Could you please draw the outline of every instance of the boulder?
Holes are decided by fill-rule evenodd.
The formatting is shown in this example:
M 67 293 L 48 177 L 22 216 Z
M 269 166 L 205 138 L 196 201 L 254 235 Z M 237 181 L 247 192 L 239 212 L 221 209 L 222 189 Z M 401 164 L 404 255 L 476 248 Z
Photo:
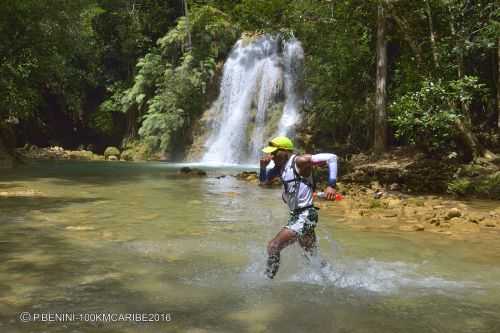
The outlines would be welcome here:
M 203 170 L 194 168 L 186 167 L 181 167 L 183 168 L 179 169 L 178 174 L 186 176 L 205 176 L 208 174 Z
M 401 200 L 397 198 L 390 198 L 386 200 L 388 201 L 387 202 L 388 208 L 396 208 L 400 206 L 401 204 Z
M 429 221 L 430 224 L 434 224 L 438 226 L 439 226 L 440 222 L 439 218 L 435 217 L 432 217 Z
M 447 213 L 445 217 L 446 220 L 449 220 L 456 217 L 460 217 L 462 214 L 458 208 L 454 207 L 455 208 L 451 208 Z
M 248 181 L 255 181 L 259 179 L 257 175 L 255 174 L 251 174 L 246 177 L 244 178 Z
M 111 146 L 109 147 L 107 147 L 104 152 L 104 155 L 106 159 L 109 159 L 110 156 L 115 156 L 117 160 L 120 155 L 120 151 L 118 148 Z
M 399 230 L 404 231 L 416 232 L 417 231 L 422 231 L 426 228 L 421 224 L 417 224 L 413 225 L 404 225 L 399 227 Z
M 120 156 L 120 159 L 124 161 L 130 161 L 134 160 L 133 154 L 133 150 L 129 149 L 123 150 Z

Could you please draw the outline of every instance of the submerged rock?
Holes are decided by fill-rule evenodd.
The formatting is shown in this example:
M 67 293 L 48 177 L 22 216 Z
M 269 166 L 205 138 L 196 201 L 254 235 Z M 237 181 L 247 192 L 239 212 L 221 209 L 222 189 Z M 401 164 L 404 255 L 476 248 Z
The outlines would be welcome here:
M 186 167 L 181 167 L 183 168 L 179 169 L 178 174 L 185 176 L 205 176 L 208 174 L 203 170 L 194 168 Z
M 259 182 L 259 177 L 257 173 L 258 172 L 250 171 L 244 171 L 240 173 L 235 175 L 236 178 L 242 180 L 246 181 L 256 184 L 260 183 Z
M 404 231 L 416 232 L 417 231 L 424 231 L 425 229 L 425 227 L 421 224 L 416 224 L 414 225 L 404 225 L 399 227 L 399 230 Z
M 74 231 L 90 231 L 95 230 L 95 227 L 89 226 L 68 226 L 64 229 Z
M 255 176 L 257 179 L 257 172 L 251 171 L 244 171 L 236 175 L 236 178 L 241 179 L 246 179 L 250 176 L 251 177 Z

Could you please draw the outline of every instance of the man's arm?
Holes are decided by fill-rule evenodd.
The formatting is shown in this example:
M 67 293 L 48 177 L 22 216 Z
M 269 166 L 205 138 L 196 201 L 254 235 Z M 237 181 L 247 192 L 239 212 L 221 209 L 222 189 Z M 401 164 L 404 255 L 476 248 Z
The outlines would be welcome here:
M 260 168 L 259 179 L 262 185 L 263 184 L 268 184 L 275 178 L 279 176 L 279 170 L 280 169 L 275 166 L 271 168 L 270 167 L 268 168 L 269 163 L 271 162 L 271 158 L 268 156 L 264 157 L 260 160 Z
M 311 174 L 313 165 L 327 164 L 329 169 L 328 178 L 328 186 L 325 191 L 326 197 L 329 200 L 335 200 L 335 196 L 336 192 L 335 189 L 337 177 L 337 172 L 338 168 L 337 163 L 337 157 L 335 154 L 325 153 L 310 155 L 309 154 L 297 156 L 296 162 L 298 169 L 299 174 L 304 177 L 307 177 Z

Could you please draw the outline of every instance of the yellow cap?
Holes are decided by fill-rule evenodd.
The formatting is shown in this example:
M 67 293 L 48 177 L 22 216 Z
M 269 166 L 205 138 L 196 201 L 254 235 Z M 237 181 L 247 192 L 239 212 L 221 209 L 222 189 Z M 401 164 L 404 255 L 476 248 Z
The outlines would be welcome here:
M 270 154 L 274 152 L 279 149 L 293 151 L 294 147 L 292 141 L 287 137 L 281 136 L 273 138 L 269 143 L 268 146 L 261 150 L 265 153 Z

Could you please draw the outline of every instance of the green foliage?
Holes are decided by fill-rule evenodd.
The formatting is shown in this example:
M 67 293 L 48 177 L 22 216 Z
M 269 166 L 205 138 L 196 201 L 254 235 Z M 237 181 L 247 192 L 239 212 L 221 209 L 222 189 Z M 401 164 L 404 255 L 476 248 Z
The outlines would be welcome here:
M 460 196 L 472 195 L 494 199 L 500 199 L 500 171 L 492 174 L 478 177 L 465 177 L 459 178 L 449 182 L 448 187 L 448 192 Z
M 192 50 L 185 52 L 179 61 L 167 61 L 185 44 L 187 31 L 185 18 L 181 18 L 177 26 L 157 41 L 163 56 L 148 54 L 139 65 L 140 70 L 134 81 L 133 87 L 125 92 L 122 102 L 127 108 L 135 103 L 143 115 L 139 134 L 142 140 L 147 143 L 151 150 L 165 152 L 173 149 L 173 139 L 182 143 L 185 132 L 191 124 L 194 117 L 198 116 L 202 110 L 207 85 L 215 74 L 216 60 L 220 59 L 230 48 L 237 36 L 237 31 L 228 20 L 228 16 L 220 11 L 209 6 L 202 6 L 193 8 L 190 26 L 194 46 Z
M 260 29 L 267 32 L 275 32 L 282 28 L 287 26 L 286 20 L 287 18 L 287 9 L 290 8 L 289 1 L 283 0 L 269 0 L 265 1 L 257 0 L 242 0 L 240 4 L 236 5 L 234 9 L 234 16 L 239 18 L 242 25 L 245 30 L 255 30 Z
M 110 156 L 115 156 L 119 157 L 120 156 L 120 152 L 118 148 L 111 146 L 109 147 L 107 147 L 104 152 L 104 155 L 106 158 Z
M 442 151 L 452 147 L 455 139 L 455 123 L 456 119 L 463 116 L 463 110 L 467 110 L 475 96 L 483 96 L 486 92 L 483 84 L 479 84 L 477 78 L 467 76 L 460 80 L 445 82 L 439 81 L 435 82 L 429 81 L 423 81 L 420 90 L 404 95 L 390 105 L 391 117 L 391 122 L 395 129 L 395 136 L 410 143 L 418 145 L 430 151 Z
M 228 15 L 214 7 L 206 5 L 193 7 L 189 19 L 189 30 L 191 34 L 192 42 L 192 47 L 191 54 L 195 61 L 202 61 L 208 58 L 215 59 L 219 59 L 226 55 L 227 51 L 231 48 L 238 36 L 238 29 L 231 20 Z M 183 51 L 187 45 L 187 22 L 185 17 L 181 17 L 178 22 L 177 26 L 169 31 L 166 35 L 159 39 L 157 43 L 166 57 L 171 58 L 177 56 L 177 60 L 181 60 Z M 177 61 L 169 61 L 174 64 Z
M 137 161 L 148 160 L 154 155 L 150 148 L 147 144 L 138 140 L 131 140 L 127 142 L 121 155 L 121 159 Z
M 2 33 L 0 39 L 0 56 L 2 60 L 0 66 L 0 88 L 2 92 L 3 102 L 0 108 L 0 119 L 11 115 L 25 120 L 34 117 L 38 108 L 47 94 L 63 96 L 63 104 L 68 112 L 80 112 L 83 98 L 82 87 L 93 82 L 95 77 L 93 33 L 89 28 L 89 22 L 100 10 L 90 1 L 68 1 L 55 4 L 51 2 L 25 0 L 27 1 L 4 1 L 0 3 L 0 29 Z
M 470 179 L 466 178 L 460 178 L 452 181 L 448 183 L 448 192 L 456 195 L 463 196 L 467 194 L 471 194 L 473 187 L 471 182 Z
M 373 76 L 374 54 L 372 40 L 374 22 L 372 14 L 375 9 L 369 2 L 348 2 L 342 1 L 317 3 L 313 5 L 308 1 L 297 1 L 290 5 L 286 13 L 290 27 L 295 32 L 295 36 L 301 41 L 306 52 L 305 63 L 305 91 L 306 99 L 305 112 L 309 123 L 315 131 L 314 140 L 321 146 L 334 142 L 365 148 L 369 146 L 371 113 L 368 102 L 373 89 Z
M 200 105 L 207 82 L 213 72 L 213 64 L 204 64 L 198 68 L 194 67 L 193 62 L 193 57 L 188 53 L 179 67 L 175 68 L 167 64 L 167 68 L 163 74 L 163 78 L 157 87 L 156 95 L 148 102 L 148 108 L 139 131 L 140 135 L 153 150 L 167 151 L 172 143 L 171 139 L 180 135 L 182 130 L 190 125 L 191 118 L 201 112 Z
M 111 136 L 115 134 L 117 130 L 114 124 L 113 117 L 113 112 L 121 112 L 124 107 L 122 103 L 122 99 L 125 89 L 122 84 L 116 83 L 109 86 L 107 90 L 110 95 L 110 97 L 104 101 L 90 117 L 89 122 L 89 127 L 95 130 L 100 133 Z
M 387 208 L 388 204 L 382 201 L 382 200 L 377 199 L 373 199 L 369 201 L 368 208 L 372 209 L 383 208 Z
M 162 74 L 165 70 L 165 66 L 162 62 L 161 56 L 158 54 L 156 49 L 154 49 L 139 60 L 136 66 L 138 69 L 138 74 L 135 76 L 133 86 L 123 92 L 123 95 L 120 101 L 121 111 L 126 113 L 130 108 L 135 108 L 139 110 L 141 114 L 142 114 L 146 106 L 146 102 L 155 92 L 156 86 L 162 78 Z
M 71 136 L 75 127 L 90 129 L 90 134 L 118 138 L 123 135 L 125 122 L 139 132 L 149 150 L 169 151 L 182 144 L 192 123 L 205 106 L 207 85 L 212 84 L 216 69 L 243 30 L 249 39 L 264 33 L 280 33 L 284 39 L 295 37 L 302 42 L 305 52 L 304 86 L 300 87 L 306 97 L 304 127 L 309 128 L 316 146 L 348 145 L 363 149 L 370 147 L 372 138 L 372 118 L 374 101 L 376 21 L 377 6 L 382 3 L 387 14 L 388 72 L 387 91 L 393 129 L 400 143 L 415 143 L 428 150 L 445 150 L 454 146 L 454 120 L 464 117 L 463 110 L 467 110 L 473 131 L 492 132 L 497 130 L 492 119 L 497 119 L 495 104 L 497 39 L 500 33 L 500 7 L 492 0 L 435 0 L 407 2 L 402 1 L 218 0 L 189 0 L 189 26 L 180 0 L 114 0 L 48 1 L 23 0 L 0 2 L 0 88 L 3 100 L 0 110 L 0 122 L 13 116 L 34 127 L 47 127 L 49 119 L 68 118 Z M 192 49 L 188 48 L 188 28 L 192 39 Z M 430 22 L 435 36 L 432 42 Z

